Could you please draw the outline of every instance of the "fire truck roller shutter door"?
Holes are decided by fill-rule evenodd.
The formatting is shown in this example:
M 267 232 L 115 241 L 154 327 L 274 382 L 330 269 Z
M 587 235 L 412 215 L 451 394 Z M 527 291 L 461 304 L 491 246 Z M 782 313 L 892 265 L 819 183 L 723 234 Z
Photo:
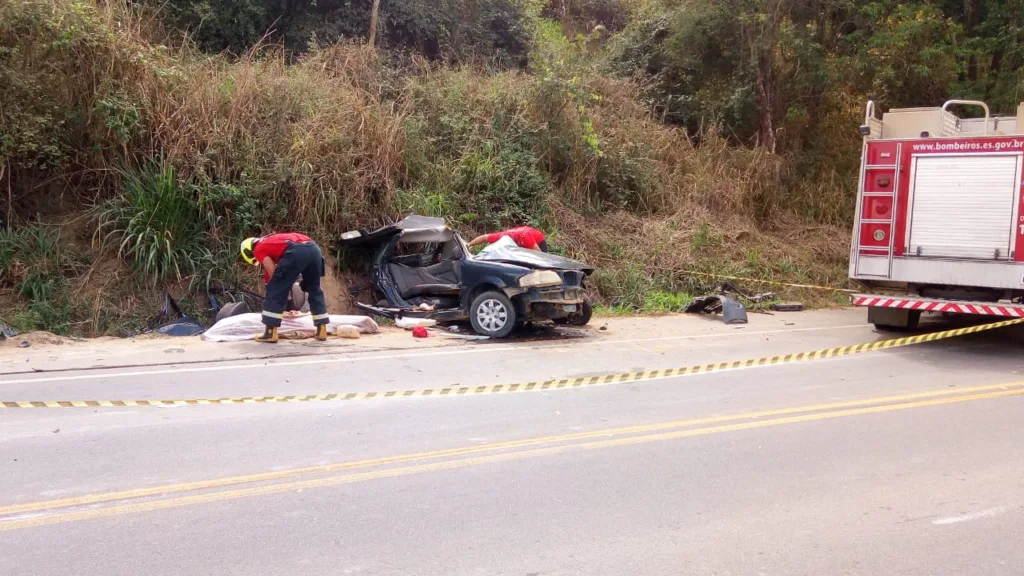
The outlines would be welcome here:
M 1019 155 L 928 155 L 915 158 L 913 173 L 908 256 L 957 258 L 987 260 L 1008 260 L 1013 246 L 1015 217 L 1020 189 L 1021 159 Z

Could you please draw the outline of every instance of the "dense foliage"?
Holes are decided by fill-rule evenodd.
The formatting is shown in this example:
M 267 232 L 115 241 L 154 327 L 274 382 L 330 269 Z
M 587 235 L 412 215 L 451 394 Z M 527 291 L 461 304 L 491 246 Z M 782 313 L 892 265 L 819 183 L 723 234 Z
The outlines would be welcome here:
M 155 4 L 167 8 L 171 22 L 190 33 L 193 39 L 204 49 L 242 54 L 262 41 L 281 42 L 291 51 L 299 52 L 349 39 L 367 37 L 370 26 L 373 0 L 171 0 Z M 541 7 L 533 0 L 380 0 L 378 32 L 385 47 L 411 49 L 429 58 L 465 61 L 480 58 L 499 65 L 522 65 L 531 47 L 532 31 Z
M 997 112 L 1013 112 L 1024 95 L 1024 3 L 992 0 L 646 0 L 381 0 L 376 50 L 365 47 L 373 0 L 179 0 L 143 2 L 79 0 L 0 0 L 0 222 L 0 303 L 19 326 L 103 334 L 130 320 L 166 286 L 199 297 L 209 283 L 235 283 L 253 279 L 235 265 L 237 241 L 244 235 L 296 227 L 329 241 L 342 229 L 375 224 L 411 211 L 447 217 L 469 232 L 529 221 L 548 230 L 554 247 L 599 265 L 594 287 L 605 302 L 647 310 L 675 308 L 690 285 L 682 270 L 841 284 L 859 149 L 857 128 L 869 97 L 884 107 L 937 105 L 949 97 L 985 98 Z
M 862 106 L 863 101 L 872 97 L 882 108 L 937 105 L 950 98 L 981 98 L 998 110 L 1013 113 L 1024 94 L 1024 3 L 999 0 L 866 1 L 844 0 L 691 0 L 650 5 L 617 40 L 610 66 L 615 72 L 640 78 L 646 86 L 649 100 L 667 121 L 682 124 L 694 133 L 711 122 L 743 142 L 795 150 L 820 149 L 830 145 L 821 138 L 833 116 Z

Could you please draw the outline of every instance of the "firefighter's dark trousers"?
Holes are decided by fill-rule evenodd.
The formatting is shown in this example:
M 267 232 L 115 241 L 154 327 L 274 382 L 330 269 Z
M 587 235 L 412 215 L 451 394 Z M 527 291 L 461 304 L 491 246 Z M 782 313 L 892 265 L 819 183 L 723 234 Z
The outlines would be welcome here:
M 321 285 L 321 279 L 325 274 L 325 263 L 320 248 L 313 241 L 303 243 L 290 243 L 284 252 L 267 286 L 262 316 L 263 323 L 268 327 L 280 327 L 289 294 L 297 279 L 301 274 L 303 290 L 308 294 L 308 301 L 315 325 L 327 325 L 329 321 L 325 298 Z

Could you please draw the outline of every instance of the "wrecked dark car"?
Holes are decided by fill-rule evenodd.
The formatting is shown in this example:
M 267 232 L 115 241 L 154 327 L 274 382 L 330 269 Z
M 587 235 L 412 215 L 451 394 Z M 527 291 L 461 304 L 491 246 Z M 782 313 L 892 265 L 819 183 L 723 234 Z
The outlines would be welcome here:
M 463 239 L 440 219 L 413 215 L 397 223 L 374 231 L 363 230 L 344 233 L 337 244 L 341 250 L 367 250 L 370 264 L 369 276 L 373 289 L 384 298 L 375 305 L 357 304 L 360 308 L 373 314 L 390 318 L 415 317 L 434 319 L 440 323 L 470 321 L 475 332 L 493 338 L 503 338 L 523 323 L 550 320 L 558 324 L 585 325 L 591 320 L 591 302 L 585 293 L 585 280 L 594 270 L 583 263 L 559 256 L 517 247 L 507 237 L 485 248 L 480 254 L 472 255 Z

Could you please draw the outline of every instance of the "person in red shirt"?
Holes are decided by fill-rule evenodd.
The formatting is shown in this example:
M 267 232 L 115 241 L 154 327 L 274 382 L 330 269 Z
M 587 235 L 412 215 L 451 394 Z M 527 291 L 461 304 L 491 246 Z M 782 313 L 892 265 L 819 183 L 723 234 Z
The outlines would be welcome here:
M 327 327 L 329 320 L 325 298 L 320 282 L 326 271 L 325 262 L 319 246 L 306 235 L 298 233 L 280 233 L 258 238 L 248 238 L 241 243 L 242 258 L 249 264 L 262 267 L 267 290 L 261 319 L 266 327 L 265 333 L 255 340 L 265 343 L 277 343 L 279 329 L 292 287 L 301 274 L 303 291 L 308 294 L 308 301 L 316 330 L 316 339 L 322 341 L 327 340 Z
M 469 247 L 473 247 L 481 244 L 497 242 L 501 238 L 506 236 L 512 239 L 519 247 L 546 252 L 548 251 L 546 240 L 544 233 L 534 228 L 527 226 L 518 227 L 494 233 L 482 235 L 475 238 L 469 243 Z

